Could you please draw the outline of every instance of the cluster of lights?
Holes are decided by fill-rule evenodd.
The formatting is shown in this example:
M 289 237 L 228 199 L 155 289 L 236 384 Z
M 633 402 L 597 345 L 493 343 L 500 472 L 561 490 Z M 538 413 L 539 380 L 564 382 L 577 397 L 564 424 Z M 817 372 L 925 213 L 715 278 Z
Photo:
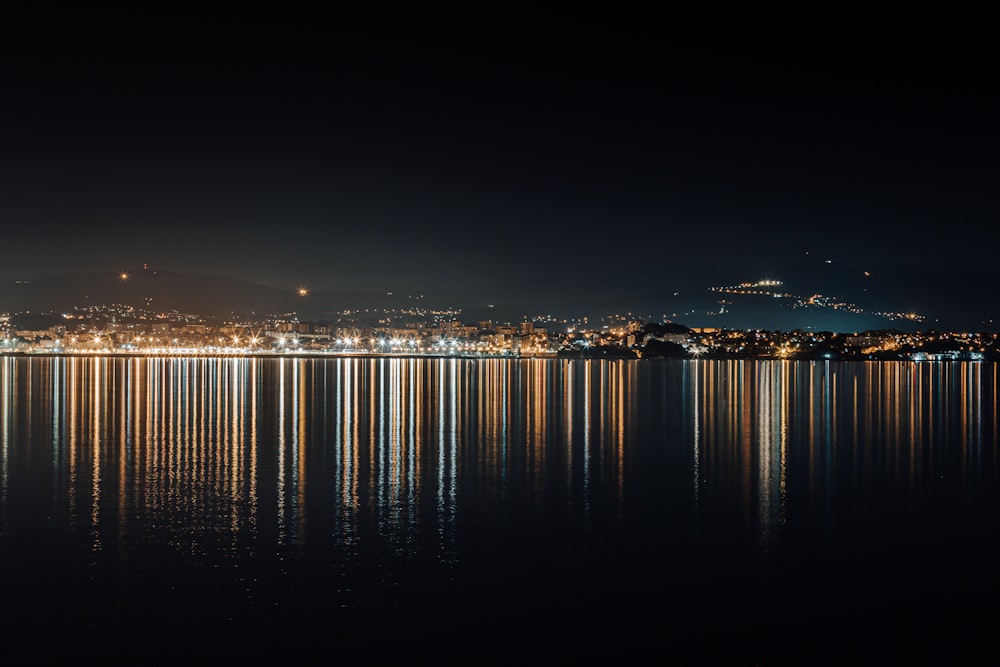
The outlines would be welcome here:
M 830 308 L 836 310 L 844 310 L 857 314 L 863 314 L 865 310 L 854 304 L 837 300 L 836 298 L 817 294 L 807 297 L 801 297 L 788 293 L 775 291 L 770 288 L 783 286 L 781 281 L 769 279 L 763 279 L 755 282 L 745 282 L 735 286 L 709 287 L 711 291 L 722 293 L 749 295 L 762 295 L 777 298 L 795 299 L 794 307 L 813 307 Z M 912 313 L 876 312 L 872 314 L 892 320 L 899 319 L 914 321 L 924 321 L 924 316 Z

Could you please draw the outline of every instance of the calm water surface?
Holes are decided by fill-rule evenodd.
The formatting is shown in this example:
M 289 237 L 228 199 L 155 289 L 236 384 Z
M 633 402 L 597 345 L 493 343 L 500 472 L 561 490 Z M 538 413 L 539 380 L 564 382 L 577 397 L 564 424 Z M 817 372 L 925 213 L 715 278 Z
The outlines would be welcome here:
M 983 363 L 230 358 L 6 357 L 0 359 L 0 588 L 7 610 L 2 637 L 9 648 L 25 640 L 40 657 L 86 653 L 138 663 L 208 653 L 221 658 L 310 655 L 377 664 L 429 657 L 457 663 L 586 663 L 613 659 L 745 664 L 891 661 L 911 654 L 964 662 L 986 646 L 996 624 L 998 472 L 997 367 Z

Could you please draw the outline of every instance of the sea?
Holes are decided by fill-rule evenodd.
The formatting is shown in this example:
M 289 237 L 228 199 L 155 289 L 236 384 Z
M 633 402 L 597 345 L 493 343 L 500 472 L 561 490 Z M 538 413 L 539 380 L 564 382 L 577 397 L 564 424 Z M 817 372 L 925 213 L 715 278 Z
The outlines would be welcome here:
M 8 653 L 39 662 L 82 660 L 146 665 L 182 661 L 306 661 L 327 664 L 816 664 L 971 663 L 993 652 L 1000 586 L 997 365 L 975 362 L 370 357 L 42 356 L 0 356 L 0 594 L 5 610 L 0 637 Z

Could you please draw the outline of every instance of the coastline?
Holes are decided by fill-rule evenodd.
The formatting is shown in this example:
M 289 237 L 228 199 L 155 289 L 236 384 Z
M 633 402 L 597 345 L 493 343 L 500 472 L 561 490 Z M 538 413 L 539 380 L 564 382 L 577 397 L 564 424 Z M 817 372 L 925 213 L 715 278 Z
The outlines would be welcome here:
M 933 356 L 914 358 L 905 356 L 891 357 L 874 355 L 819 358 L 807 356 L 798 357 L 774 355 L 748 356 L 730 355 L 706 355 L 677 357 L 621 355 L 598 356 L 562 355 L 555 353 L 536 353 L 516 355 L 472 353 L 411 353 L 312 351 L 276 352 L 230 352 L 185 350 L 164 352 L 136 351 L 0 351 L 0 358 L 128 358 L 149 359 L 153 358 L 176 359 L 315 359 L 319 358 L 332 359 L 443 359 L 466 360 L 505 360 L 510 361 L 535 360 L 664 362 L 677 361 L 758 361 L 868 363 L 874 362 L 943 363 L 999 363 L 1000 359 L 994 357 L 972 358 L 962 358 L 946 356 Z

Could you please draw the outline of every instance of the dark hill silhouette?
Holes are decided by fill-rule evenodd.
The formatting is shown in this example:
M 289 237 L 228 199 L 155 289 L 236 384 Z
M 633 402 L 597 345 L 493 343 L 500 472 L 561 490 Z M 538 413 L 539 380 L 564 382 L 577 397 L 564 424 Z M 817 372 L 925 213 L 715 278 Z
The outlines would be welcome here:
M 104 273 L 52 275 L 21 282 L 7 281 L 0 283 L 0 311 L 15 312 L 28 310 L 64 312 L 93 305 L 122 304 L 159 312 L 175 311 L 213 317 L 227 317 L 232 314 L 271 314 L 295 312 L 304 318 L 319 319 L 323 313 L 348 308 L 382 306 L 386 296 L 354 292 L 312 291 L 302 297 L 295 288 L 284 290 L 223 276 L 193 275 L 160 270 L 146 270 L 131 274 L 124 281 L 119 274 Z
M 670 320 L 696 326 L 789 330 L 798 328 L 844 332 L 885 328 L 996 331 L 1000 325 L 1000 273 L 984 271 L 943 271 L 892 265 L 861 267 L 811 256 L 794 258 L 768 276 L 720 277 L 692 267 L 638 267 L 632 272 L 608 274 L 583 269 L 577 274 L 522 273 L 523 278 L 483 287 L 467 287 L 410 294 L 312 289 L 302 297 L 293 285 L 284 290 L 224 276 L 193 275 L 161 270 L 137 271 L 124 280 L 114 273 L 40 276 L 27 282 L 0 281 L 0 312 L 63 312 L 86 306 L 120 303 L 160 312 L 173 310 L 211 317 L 294 312 L 302 320 L 330 320 L 345 309 L 422 308 L 460 308 L 462 321 L 518 321 L 538 315 L 597 318 L 615 313 L 649 321 Z M 864 314 L 819 307 L 794 307 L 794 300 L 755 295 L 719 294 L 709 288 L 757 280 L 766 277 L 782 281 L 781 291 L 804 297 L 820 294 L 864 308 Z M 921 322 L 884 318 L 879 312 L 914 312 L 925 316 Z
M 834 296 L 864 308 L 868 313 L 883 312 L 917 313 L 925 317 L 920 326 L 925 329 L 932 325 L 943 328 L 994 330 L 1000 320 L 1000 299 L 996 287 L 1000 282 L 1000 272 L 968 269 L 934 269 L 887 262 L 861 266 L 835 260 L 827 260 L 814 255 L 807 255 L 796 259 L 775 272 L 774 277 L 782 281 L 789 292 L 806 296 L 814 293 Z
M 691 333 L 691 329 L 684 325 L 678 323 L 670 322 L 661 323 L 655 322 L 646 322 L 642 328 L 642 333 L 654 336 L 663 336 L 669 334 L 680 334 L 685 335 Z

